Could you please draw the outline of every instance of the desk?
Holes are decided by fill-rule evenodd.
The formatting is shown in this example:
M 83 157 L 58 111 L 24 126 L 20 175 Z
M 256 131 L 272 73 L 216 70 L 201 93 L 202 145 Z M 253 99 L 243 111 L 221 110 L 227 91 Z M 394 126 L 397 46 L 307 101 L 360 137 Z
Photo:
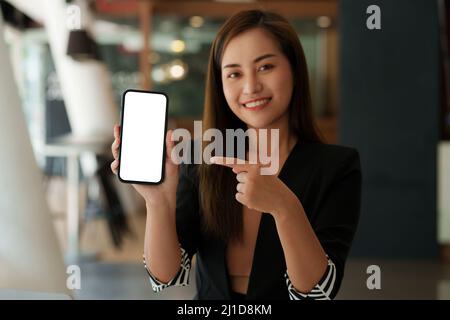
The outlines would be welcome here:
M 97 155 L 107 154 L 110 150 L 110 146 L 112 142 L 112 137 L 78 137 L 71 135 L 64 135 L 53 140 L 42 148 L 45 156 L 67 157 L 67 221 L 68 243 L 66 254 L 66 259 L 70 262 L 82 260 L 88 256 L 83 257 L 80 252 L 79 247 L 79 227 L 80 207 L 79 203 L 80 199 L 79 193 L 80 183 L 79 171 L 80 169 L 79 162 L 80 156 L 84 153 L 93 153 Z

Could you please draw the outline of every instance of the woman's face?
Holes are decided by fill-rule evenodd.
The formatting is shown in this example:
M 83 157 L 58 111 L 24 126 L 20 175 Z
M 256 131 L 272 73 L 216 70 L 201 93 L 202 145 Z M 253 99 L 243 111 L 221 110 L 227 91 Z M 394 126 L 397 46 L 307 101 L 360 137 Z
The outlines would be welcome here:
M 221 65 L 223 89 L 226 100 L 233 113 L 250 127 L 261 128 L 280 127 L 282 119 L 287 120 L 288 111 L 293 89 L 293 77 L 290 63 L 281 51 L 275 38 L 262 28 L 254 28 L 239 35 L 230 40 L 224 51 Z

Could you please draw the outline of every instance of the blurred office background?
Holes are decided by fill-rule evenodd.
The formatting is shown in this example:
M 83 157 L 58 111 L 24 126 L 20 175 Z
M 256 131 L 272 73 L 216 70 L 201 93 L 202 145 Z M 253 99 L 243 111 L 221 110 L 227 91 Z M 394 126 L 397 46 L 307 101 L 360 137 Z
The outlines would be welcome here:
M 193 121 L 201 119 L 205 78 L 210 45 L 221 24 L 232 14 L 243 9 L 261 8 L 280 12 L 292 22 L 304 47 L 309 68 L 316 120 L 328 143 L 352 146 L 359 150 L 363 172 L 363 192 L 360 224 L 348 262 L 339 299 L 450 299 L 450 66 L 449 62 L 450 24 L 450 1 L 286 0 L 275 1 L 203 0 L 42 0 L 36 1 L 9 0 L 0 2 L 3 19 L 0 30 L 5 46 L 0 46 L 0 57 L 10 65 L 0 72 L 0 102 L 2 133 L 0 156 L 10 179 L 3 179 L 0 197 L 0 280 L 0 298 L 21 297 L 21 291 L 67 293 L 60 282 L 68 275 L 63 265 L 79 265 L 81 272 L 81 289 L 71 291 L 72 297 L 83 299 L 191 299 L 195 292 L 194 273 L 188 288 L 170 288 L 160 294 L 153 294 L 141 262 L 145 222 L 145 205 L 130 186 L 118 183 L 109 170 L 112 125 L 118 121 L 122 93 L 129 88 L 163 91 L 170 96 L 169 127 L 193 129 Z M 42 263 L 40 275 L 59 283 L 52 286 L 24 279 L 23 263 Z M 370 275 L 366 269 L 372 265 L 380 266 L 381 290 L 369 290 L 366 282 Z M 371 4 L 380 7 L 381 29 L 369 29 L 366 23 L 371 14 L 367 9 Z M 49 263 L 60 271 L 54 278 L 45 270 Z M 28 157 L 36 166 L 19 167 L 23 157 Z M 7 181 L 14 181 L 16 188 L 11 188 Z M 37 258 L 31 259 L 29 251 L 35 252 Z

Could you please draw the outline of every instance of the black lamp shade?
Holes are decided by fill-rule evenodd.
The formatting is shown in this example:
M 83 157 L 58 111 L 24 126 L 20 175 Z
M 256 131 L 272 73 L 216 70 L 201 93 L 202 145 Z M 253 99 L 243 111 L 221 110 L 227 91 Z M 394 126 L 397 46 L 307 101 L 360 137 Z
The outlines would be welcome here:
M 86 30 L 82 29 L 77 30 L 71 30 L 69 36 L 67 54 L 77 61 L 91 60 L 92 59 L 97 60 L 101 60 L 99 55 L 97 46 L 95 42 Z

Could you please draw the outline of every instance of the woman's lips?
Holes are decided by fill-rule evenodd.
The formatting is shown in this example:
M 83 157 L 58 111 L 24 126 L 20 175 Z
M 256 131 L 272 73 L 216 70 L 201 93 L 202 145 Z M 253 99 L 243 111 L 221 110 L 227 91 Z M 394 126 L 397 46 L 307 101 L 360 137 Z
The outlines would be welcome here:
M 257 99 L 249 101 L 241 105 L 244 107 L 244 108 L 250 111 L 257 111 L 262 109 L 266 107 L 271 100 L 271 98 L 264 98 L 260 99 Z

